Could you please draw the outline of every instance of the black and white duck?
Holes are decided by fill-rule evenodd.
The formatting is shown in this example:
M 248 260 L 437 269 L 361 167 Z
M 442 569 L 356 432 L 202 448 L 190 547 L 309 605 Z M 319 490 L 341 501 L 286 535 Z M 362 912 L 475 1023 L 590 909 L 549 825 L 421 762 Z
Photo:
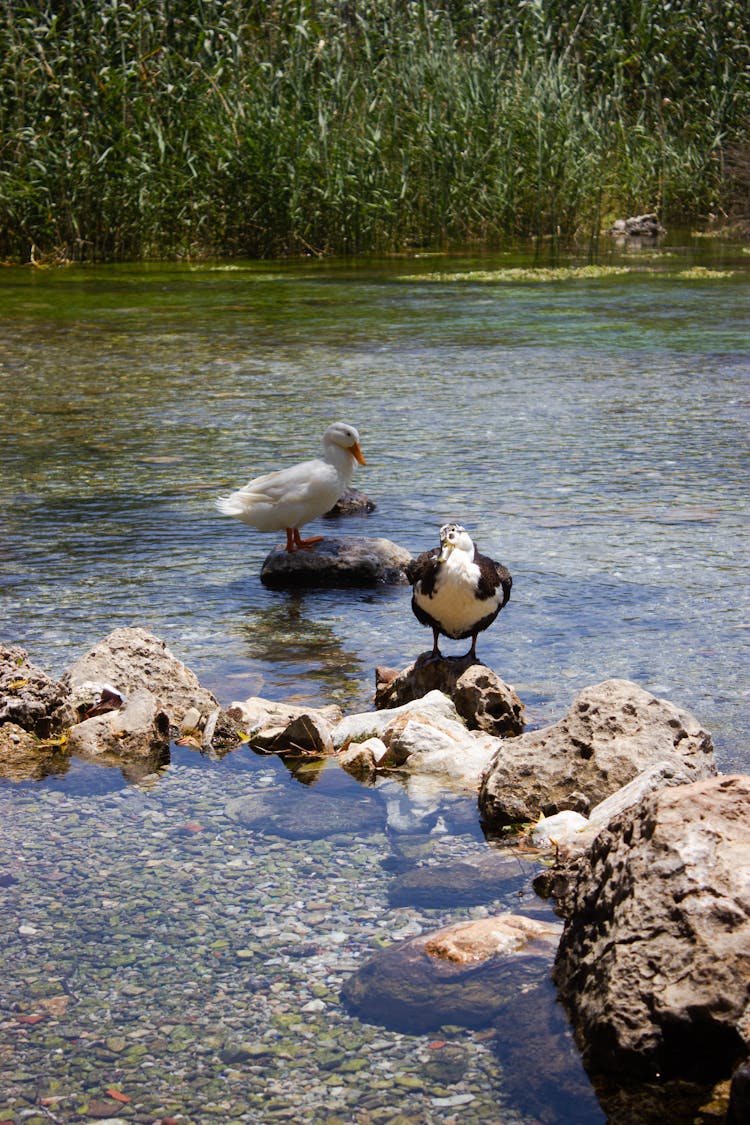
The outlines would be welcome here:
M 301 539 L 299 529 L 330 510 L 351 485 L 356 464 L 366 464 L 360 445 L 359 433 L 355 427 L 343 422 L 336 422 L 328 427 L 323 436 L 323 458 L 310 460 L 257 477 L 242 488 L 216 501 L 216 506 L 223 514 L 233 516 L 261 532 L 286 530 L 286 551 L 293 552 L 302 548 L 310 548 L 322 540 L 323 535 Z
M 440 546 L 421 554 L 407 565 L 406 576 L 413 586 L 412 609 L 419 622 L 433 629 L 434 645 L 430 658 L 440 658 L 439 634 L 454 639 L 471 638 L 471 647 L 465 657 L 476 660 L 476 646 L 478 634 L 490 626 L 510 597 L 512 578 L 506 567 L 479 552 L 465 528 L 455 523 L 447 523 L 440 528 Z

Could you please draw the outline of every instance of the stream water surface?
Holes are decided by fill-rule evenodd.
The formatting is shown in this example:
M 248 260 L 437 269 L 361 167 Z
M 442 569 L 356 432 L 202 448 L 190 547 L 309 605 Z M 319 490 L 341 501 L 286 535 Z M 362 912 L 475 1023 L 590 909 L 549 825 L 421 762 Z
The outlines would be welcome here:
M 414 553 L 436 544 L 439 524 L 456 519 L 514 574 L 512 601 L 479 641 L 479 656 L 517 689 L 530 729 L 560 719 L 580 688 L 617 675 L 691 710 L 713 735 L 721 771 L 750 771 L 747 572 L 750 254 L 734 242 L 675 238 L 649 253 L 609 249 L 591 276 L 559 261 L 553 273 L 534 273 L 529 256 L 427 257 L 364 263 L 233 263 L 0 271 L 0 637 L 56 676 L 117 625 L 145 625 L 225 703 L 252 695 L 369 710 L 377 665 L 404 666 L 432 643 L 410 612 L 408 587 L 271 593 L 258 580 L 263 559 L 276 542 L 216 513 L 214 497 L 262 472 L 316 455 L 324 427 L 339 417 L 358 426 L 367 463 L 355 481 L 378 505 L 372 513 L 310 530 L 391 538 Z M 119 771 L 74 762 L 65 774 L 36 783 L 0 783 L 4 851 L 0 860 L 0 1122 L 58 1121 L 331 1122 L 491 1125 L 574 1120 L 561 1082 L 545 1082 L 530 1044 L 526 1068 L 487 1031 L 448 1025 L 420 1035 L 358 1021 L 340 1003 L 340 986 L 377 948 L 441 925 L 508 909 L 552 918 L 525 879 L 493 888 L 469 904 L 447 891 L 405 899 L 398 880 L 416 868 L 480 862 L 496 844 L 483 838 L 473 800 L 422 809 L 360 786 L 335 767 L 300 776 L 244 747 L 217 763 L 175 746 L 170 767 L 147 784 L 130 785 Z M 355 819 L 351 833 L 291 830 L 239 826 L 227 811 L 234 799 L 263 792 L 283 803 L 300 792 L 333 796 Z M 568 1043 L 577 1122 L 617 1120 L 596 1098 Z M 358 815 L 364 801 L 380 803 L 380 815 Z

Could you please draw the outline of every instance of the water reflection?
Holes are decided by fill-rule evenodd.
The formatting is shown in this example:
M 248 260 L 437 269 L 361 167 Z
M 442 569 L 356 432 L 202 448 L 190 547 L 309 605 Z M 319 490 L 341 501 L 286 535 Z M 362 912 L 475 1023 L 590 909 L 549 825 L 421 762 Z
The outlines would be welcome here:
M 361 656 L 347 647 L 337 632 L 331 619 L 318 616 L 322 604 L 330 615 L 333 609 L 337 623 L 346 613 L 347 604 L 355 603 L 359 595 L 335 592 L 324 600 L 315 594 L 275 592 L 273 601 L 264 606 L 245 609 L 233 629 L 241 638 L 249 661 L 278 666 L 275 691 L 285 688 L 283 698 L 293 702 L 310 701 L 322 696 L 340 704 L 350 703 L 358 696 L 363 663 Z

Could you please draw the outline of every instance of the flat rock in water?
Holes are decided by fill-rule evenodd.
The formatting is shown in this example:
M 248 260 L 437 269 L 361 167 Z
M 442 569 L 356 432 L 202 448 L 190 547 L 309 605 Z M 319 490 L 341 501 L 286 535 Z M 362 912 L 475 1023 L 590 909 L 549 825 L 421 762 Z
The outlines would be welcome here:
M 285 787 L 269 789 L 231 800 L 226 807 L 227 816 L 253 831 L 296 840 L 312 840 L 342 834 L 354 837 L 383 830 L 385 823 L 385 813 L 380 803 L 364 792 L 354 800 L 335 798 L 304 788 L 297 790 Z
M 522 888 L 529 880 L 533 867 L 519 858 L 489 854 L 479 861 L 448 864 L 421 864 L 395 878 L 389 890 L 389 902 L 391 906 L 449 907 L 475 905 L 488 902 Z
M 404 585 L 407 581 L 404 571 L 412 556 L 407 550 L 384 538 L 353 537 L 345 539 L 326 537 L 310 549 L 288 552 L 279 546 L 264 561 L 260 576 L 263 584 L 272 589 L 291 589 L 320 586 L 367 587 L 377 585 Z
M 346 981 L 341 996 L 348 1008 L 361 1019 L 411 1034 L 433 1031 L 447 1024 L 481 1028 L 493 1020 L 518 990 L 546 976 L 559 938 L 559 926 L 509 914 L 460 924 L 392 946 L 375 955 Z

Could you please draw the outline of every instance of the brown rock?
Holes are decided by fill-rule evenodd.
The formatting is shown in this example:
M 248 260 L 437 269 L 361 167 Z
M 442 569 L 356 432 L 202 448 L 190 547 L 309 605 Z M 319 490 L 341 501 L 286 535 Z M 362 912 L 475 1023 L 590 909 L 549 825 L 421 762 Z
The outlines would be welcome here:
M 657 763 L 672 762 L 693 780 L 716 774 L 712 739 L 693 716 L 665 700 L 661 700 L 628 681 L 615 679 L 584 689 L 574 701 L 568 714 L 555 725 L 504 742 L 486 773 L 478 800 L 486 829 L 533 821 L 570 808 L 587 816 L 592 807 Z
M 43 738 L 47 738 L 55 728 L 53 715 L 65 696 L 65 689 L 59 681 L 53 679 L 29 661 L 25 650 L 16 646 L 0 645 L 0 725 L 10 722 Z
M 434 660 L 429 654 L 424 654 L 401 672 L 385 668 L 376 668 L 375 706 L 379 709 L 395 708 L 413 700 L 421 698 L 432 690 L 438 690 L 452 699 L 458 713 L 470 729 L 480 730 L 498 737 L 510 737 L 520 734 L 524 725 L 523 713 L 524 706 L 512 687 L 504 682 L 492 669 L 467 657 L 442 657 Z
M 555 967 L 555 979 L 570 1014 L 589 1070 L 681 1075 L 700 1080 L 728 1077 L 734 1063 L 750 1049 L 750 776 L 712 778 L 659 791 L 614 819 L 597 837 L 582 865 Z
M 447 1023 L 479 1028 L 493 1020 L 518 990 L 547 976 L 559 935 L 559 926 L 510 915 L 503 915 L 496 918 L 461 924 L 390 947 L 377 954 L 357 970 L 345 983 L 341 994 L 348 1007 L 362 1019 L 411 1033 L 434 1030 Z
M 556 949 L 561 933 L 560 927 L 522 916 L 509 914 L 457 924 L 441 931 L 426 940 L 424 947 L 426 955 L 464 965 L 480 963 L 501 954 L 515 953 L 522 949 L 527 953 L 532 953 L 537 942 L 541 943 L 539 952 L 548 954 Z

